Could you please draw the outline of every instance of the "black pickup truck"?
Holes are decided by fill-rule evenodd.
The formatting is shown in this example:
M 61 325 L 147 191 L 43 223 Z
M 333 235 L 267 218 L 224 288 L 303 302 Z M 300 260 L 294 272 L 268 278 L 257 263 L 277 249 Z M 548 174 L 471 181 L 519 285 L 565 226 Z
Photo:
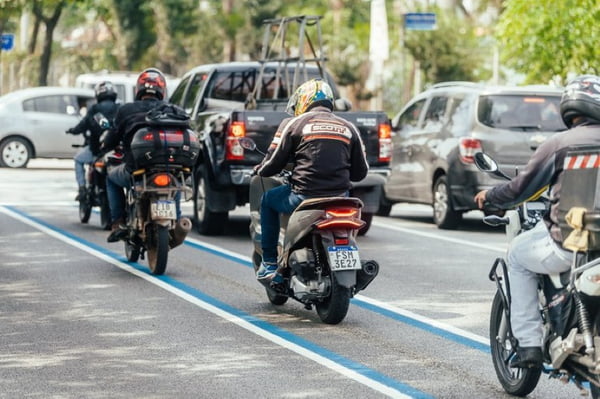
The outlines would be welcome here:
M 252 62 L 230 62 L 197 66 L 185 74 L 170 98 L 171 102 L 184 108 L 190 115 L 192 126 L 199 136 L 202 148 L 196 169 L 193 201 L 195 225 L 201 234 L 212 235 L 222 234 L 228 218 L 228 212 L 247 203 L 249 199 L 249 181 L 253 167 L 263 159 L 258 152 L 245 151 L 236 140 L 243 136 L 253 138 L 260 150 L 266 151 L 281 121 L 288 116 L 284 111 L 292 90 L 282 77 L 294 68 L 294 64 L 285 64 L 289 71 L 281 71 L 281 64 Z M 364 204 L 362 218 L 368 223 L 359 234 L 365 234 L 369 227 L 374 213 L 378 211 L 384 183 L 388 174 L 391 151 L 391 133 L 389 117 L 383 112 L 349 111 L 349 103 L 340 98 L 336 87 L 329 74 L 316 67 L 306 67 L 303 80 L 323 76 L 332 86 L 336 100 L 336 114 L 354 123 L 360 131 L 370 168 L 368 176 L 363 180 L 354 184 L 351 195 L 360 198 Z M 256 96 L 256 84 L 260 79 L 259 92 Z

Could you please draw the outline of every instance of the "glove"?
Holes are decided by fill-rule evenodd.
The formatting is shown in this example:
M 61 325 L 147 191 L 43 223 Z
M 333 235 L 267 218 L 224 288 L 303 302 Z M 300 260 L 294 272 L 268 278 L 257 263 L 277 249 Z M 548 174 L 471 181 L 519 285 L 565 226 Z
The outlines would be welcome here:
M 69 128 L 65 133 L 67 134 L 71 134 L 75 135 L 77 134 L 73 128 Z

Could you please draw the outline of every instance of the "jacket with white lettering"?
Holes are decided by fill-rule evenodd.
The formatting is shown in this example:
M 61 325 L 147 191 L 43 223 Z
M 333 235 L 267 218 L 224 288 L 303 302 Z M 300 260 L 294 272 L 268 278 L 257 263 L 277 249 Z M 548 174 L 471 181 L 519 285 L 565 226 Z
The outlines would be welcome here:
M 318 106 L 296 117 L 286 119 L 281 123 L 265 158 L 256 169 L 258 175 L 266 177 L 273 176 L 285 168 L 288 163 L 293 163 L 293 168 L 290 182 L 293 192 L 310 197 L 323 197 L 343 194 L 351 188 L 351 181 L 359 181 L 366 177 L 369 168 L 365 155 L 365 151 L 358 129 L 350 122 L 335 115 L 326 107 Z

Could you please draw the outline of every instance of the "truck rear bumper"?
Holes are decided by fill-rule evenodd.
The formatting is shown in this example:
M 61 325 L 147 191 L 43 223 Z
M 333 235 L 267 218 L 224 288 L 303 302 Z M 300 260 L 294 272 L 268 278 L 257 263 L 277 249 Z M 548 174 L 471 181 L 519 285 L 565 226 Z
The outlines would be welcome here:
M 237 185 L 244 185 L 246 186 L 250 184 L 250 178 L 252 177 L 253 169 L 252 167 L 242 166 L 230 166 L 230 176 L 232 184 Z

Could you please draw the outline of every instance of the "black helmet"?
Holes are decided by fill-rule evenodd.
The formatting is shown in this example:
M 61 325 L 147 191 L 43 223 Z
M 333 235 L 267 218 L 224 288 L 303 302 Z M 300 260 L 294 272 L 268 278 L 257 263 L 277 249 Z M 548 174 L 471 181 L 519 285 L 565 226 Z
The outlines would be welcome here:
M 563 93 L 560 104 L 560 110 L 561 116 L 566 126 L 571 128 L 573 124 L 573 119 L 578 116 L 583 116 L 600 121 L 600 77 L 593 75 L 582 75 L 575 78 L 568 83 Z
M 112 102 L 116 100 L 117 94 L 111 82 L 107 81 L 104 81 L 97 84 L 94 89 L 97 102 L 100 102 L 109 98 Z
M 136 94 L 135 99 L 139 100 L 146 95 L 152 95 L 161 100 L 165 97 L 166 87 L 166 81 L 164 76 L 161 71 L 156 68 L 148 68 L 141 72 L 137 79 L 136 88 Z

